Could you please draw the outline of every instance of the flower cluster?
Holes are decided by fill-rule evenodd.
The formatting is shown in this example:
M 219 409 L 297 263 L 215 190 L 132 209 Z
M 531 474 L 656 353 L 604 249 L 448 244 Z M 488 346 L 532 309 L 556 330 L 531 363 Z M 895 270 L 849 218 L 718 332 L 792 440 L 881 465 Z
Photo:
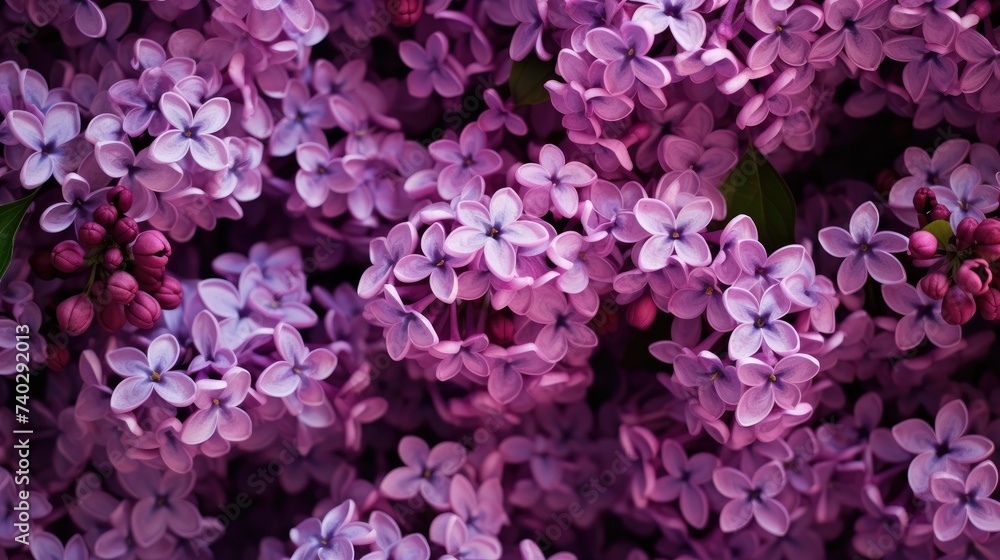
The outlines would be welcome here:
M 16 559 L 503 560 L 790 558 L 993 558 L 1000 547 L 1000 503 L 997 496 L 1000 424 L 994 329 L 1000 312 L 1000 45 L 988 0 L 564 0 L 181 0 L 141 2 L 7 0 L 0 14 L 0 266 L 0 395 L 16 404 L 0 410 L 0 557 Z M 30 476 L 11 436 L 30 428 Z

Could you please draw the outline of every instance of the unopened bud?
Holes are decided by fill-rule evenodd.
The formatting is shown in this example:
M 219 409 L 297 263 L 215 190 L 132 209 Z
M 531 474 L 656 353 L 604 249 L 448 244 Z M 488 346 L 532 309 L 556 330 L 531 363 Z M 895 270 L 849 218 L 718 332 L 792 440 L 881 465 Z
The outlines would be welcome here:
M 81 334 L 89 327 L 94 317 L 94 309 L 93 304 L 87 295 L 83 294 L 78 294 L 68 298 L 59 304 L 56 311 L 57 316 L 57 320 L 61 328 L 69 335 L 74 336 Z
M 107 233 L 106 228 L 95 222 L 87 222 L 80 228 L 78 236 L 82 245 L 89 248 L 93 248 L 99 246 L 104 240 Z
M 993 288 L 989 288 L 985 293 L 975 298 L 976 304 L 981 316 L 985 319 L 991 321 L 1000 319 L 1000 290 Z
M 966 323 L 974 316 L 976 309 L 976 304 L 973 296 L 956 285 L 952 285 L 948 290 L 942 302 L 941 315 L 945 322 L 954 325 L 961 325 Z
M 975 251 L 978 255 L 984 258 L 988 261 L 995 261 L 1000 260 L 1000 220 L 993 218 L 989 218 L 978 224 L 974 234 L 974 238 L 976 246 Z
M 987 290 L 992 279 L 992 272 L 988 263 L 982 259 L 971 259 L 962 263 L 956 274 L 956 283 L 959 287 L 975 296 L 984 294 Z
M 127 321 L 138 328 L 146 329 L 151 328 L 161 315 L 162 311 L 158 302 L 150 295 L 143 291 L 139 291 L 131 303 L 125 307 L 125 313 Z
M 164 275 L 159 289 L 152 293 L 153 297 L 160 303 L 162 309 L 167 310 L 175 309 L 180 306 L 183 298 L 183 291 L 180 282 L 172 276 L 168 275 Z
M 112 235 L 115 241 L 122 245 L 127 245 L 135 240 L 139 232 L 139 227 L 133 219 L 123 215 L 115 224 L 112 228 Z
M 138 283 L 132 275 L 125 271 L 120 270 L 113 273 L 108 279 L 105 288 L 112 302 L 122 305 L 130 303 L 134 298 L 139 288 Z
M 126 316 L 124 308 L 121 304 L 112 303 L 102 308 L 98 314 L 97 319 L 101 328 L 109 332 L 116 332 L 122 329 L 126 322 Z
M 956 247 L 960 250 L 968 249 L 974 242 L 974 233 L 979 225 L 978 221 L 971 217 L 967 217 L 960 221 L 956 231 Z
M 635 328 L 645 331 L 651 326 L 657 315 L 658 309 L 652 299 L 648 295 L 644 295 L 637 300 L 631 303 L 626 310 L 626 321 Z
M 68 240 L 59 243 L 53 249 L 51 253 L 51 261 L 53 268 L 64 273 L 72 273 L 84 265 L 84 250 L 76 241 Z
M 166 267 L 171 250 L 170 245 L 162 233 L 156 230 L 147 230 L 139 234 L 131 247 L 133 258 L 138 265 L 151 269 L 162 269 Z
M 131 191 L 120 185 L 118 185 L 111 189 L 106 196 L 107 201 L 111 204 L 115 206 L 119 213 L 123 214 L 127 212 L 131 209 L 133 201 L 133 196 Z
M 951 281 L 948 276 L 941 272 L 934 272 L 927 275 L 919 281 L 919 286 L 925 294 L 933 299 L 942 299 L 951 285 Z
M 118 247 L 110 247 L 105 252 L 103 256 L 103 266 L 109 271 L 114 271 L 119 269 L 124 261 L 124 255 Z
M 101 225 L 107 229 L 112 227 L 118 218 L 118 211 L 112 204 L 104 204 L 95 209 L 93 213 L 94 221 Z
M 929 259 L 936 255 L 939 245 L 937 238 L 929 231 L 919 230 L 912 233 L 909 239 L 908 252 L 910 256 L 916 259 Z

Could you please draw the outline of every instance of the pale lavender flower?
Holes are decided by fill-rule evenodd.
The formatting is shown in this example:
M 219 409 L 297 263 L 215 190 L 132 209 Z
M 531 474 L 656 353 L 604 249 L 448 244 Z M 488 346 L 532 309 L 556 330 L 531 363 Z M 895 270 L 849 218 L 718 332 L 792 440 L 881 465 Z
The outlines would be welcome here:
M 900 350 L 909 350 L 918 346 L 926 337 L 934 345 L 944 348 L 958 344 L 962 336 L 961 326 L 946 323 L 941 316 L 941 300 L 932 299 L 917 287 L 902 282 L 882 286 L 883 297 L 889 308 L 903 316 L 897 325 L 895 331 L 895 341 Z
M 229 121 L 231 109 L 229 100 L 225 98 L 213 98 L 204 104 L 193 114 L 189 105 L 179 94 L 168 92 L 161 97 L 160 106 L 164 117 L 173 128 L 157 136 L 150 148 L 152 158 L 162 163 L 171 163 L 180 161 L 190 152 L 196 163 L 208 170 L 215 171 L 226 169 L 229 164 L 229 154 L 224 142 L 212 134 L 222 129 Z
M 146 354 L 133 347 L 124 347 L 109 352 L 106 357 L 109 367 L 125 379 L 116 386 L 111 397 L 111 409 L 118 414 L 129 412 L 143 405 L 154 392 L 169 404 L 180 407 L 187 406 L 194 402 L 197 391 L 195 382 L 182 371 L 172 370 L 180 355 L 180 347 L 176 338 L 170 334 L 164 334 L 151 341 Z
M 427 349 L 439 343 L 438 335 L 430 321 L 420 313 L 403 303 L 393 285 L 386 285 L 384 289 L 384 299 L 380 299 L 370 302 L 365 310 L 365 316 L 379 326 L 385 327 L 386 349 L 390 356 L 395 360 L 399 360 L 406 356 L 412 346 L 421 349 Z
M 198 381 L 199 390 L 194 402 L 198 409 L 186 419 L 180 435 L 181 441 L 187 444 L 196 445 L 206 441 L 217 433 L 224 439 L 231 442 L 243 441 L 249 438 L 252 432 L 252 424 L 249 415 L 239 407 L 249 392 L 251 381 L 250 374 L 245 369 L 233 367 L 223 375 L 221 381 L 206 379 Z
M 765 290 L 760 299 L 745 289 L 734 287 L 727 289 L 724 294 L 724 301 L 727 309 L 738 325 L 731 334 L 728 347 L 730 358 L 735 359 L 747 358 L 755 353 L 763 346 L 771 351 L 784 354 L 798 352 L 800 345 L 798 332 L 787 322 L 780 319 L 788 313 L 791 304 L 781 290 L 780 285 L 774 285 Z
M 585 164 L 575 161 L 567 162 L 564 153 L 555 145 L 547 144 L 539 151 L 539 163 L 529 163 L 521 165 L 516 172 L 517 181 L 528 188 L 523 196 L 525 209 L 530 215 L 541 216 L 547 213 L 550 207 L 554 209 L 554 216 L 572 218 L 577 216 L 579 203 L 578 189 L 592 185 L 597 179 L 597 174 Z
M 972 469 L 964 479 L 949 473 L 936 473 L 931 476 L 930 489 L 935 499 L 941 503 L 933 518 L 934 536 L 943 541 L 950 541 L 959 537 L 966 529 L 967 523 L 982 531 L 993 533 L 1000 531 L 1000 502 L 989 497 L 997 487 L 998 471 L 993 461 L 985 461 Z
M 443 97 L 456 97 L 463 92 L 466 78 L 464 70 L 455 58 L 449 54 L 449 46 L 447 36 L 438 30 L 429 36 L 425 47 L 414 41 L 403 41 L 399 46 L 400 59 L 412 70 L 407 77 L 407 86 L 411 95 L 418 97 L 428 97 L 434 90 Z
M 282 398 L 294 394 L 305 405 L 321 405 L 326 398 L 321 381 L 332 374 L 338 363 L 338 357 L 326 348 L 318 348 L 310 351 L 305 345 L 298 330 L 288 324 L 280 323 L 273 331 L 274 344 L 281 358 L 264 369 L 257 381 L 257 389 L 268 396 Z
M 771 411 L 775 404 L 786 410 L 794 409 L 802 398 L 800 386 L 814 377 L 819 371 L 820 365 L 817 359 L 807 354 L 794 354 L 784 357 L 772 366 L 754 358 L 744 358 L 739 361 L 736 369 L 739 380 L 750 388 L 741 395 L 736 411 L 737 422 L 743 426 L 754 426 L 763 420 Z
M 638 8 L 633 15 L 633 22 L 648 22 L 653 32 L 657 34 L 669 29 L 675 40 L 685 50 L 690 51 L 700 48 L 704 43 L 706 36 L 706 26 L 703 16 L 696 11 L 703 4 L 705 0 L 642 0 L 643 5 Z
M 784 505 L 775 498 L 785 486 L 786 480 L 785 472 L 780 463 L 770 462 L 759 467 L 754 473 L 752 479 L 742 472 L 731 467 L 722 467 L 715 470 L 712 475 L 712 479 L 718 491 L 724 496 L 732 499 L 723 506 L 719 519 L 720 527 L 723 532 L 734 532 L 746 526 L 753 517 L 761 528 L 775 536 L 784 536 L 788 530 L 790 521 L 788 512 Z
M 974 218 L 977 222 L 982 222 L 988 214 L 1000 207 L 1000 189 L 991 184 L 984 184 L 978 170 L 970 164 L 962 164 L 955 168 L 948 177 L 950 188 L 943 186 L 937 186 L 931 187 L 939 203 L 944 205 L 951 213 L 949 219 L 954 232 L 958 230 L 958 224 L 964 219 L 968 217 Z
M 71 143 L 80 133 L 81 122 L 77 105 L 72 103 L 57 103 L 51 107 L 45 115 L 43 123 L 34 113 L 15 109 L 5 116 L 11 133 L 30 152 L 21 167 L 20 178 L 25 188 L 32 189 L 37 187 L 53 176 L 59 181 L 63 181 L 67 173 L 81 158 L 72 149 Z
M 849 225 L 850 231 L 834 226 L 823 228 L 818 235 L 818 239 L 825 250 L 833 256 L 845 259 L 838 270 L 837 283 L 842 293 L 851 294 L 861 289 L 870 274 L 874 280 L 884 285 L 905 282 L 906 276 L 902 264 L 890 254 L 907 251 L 908 238 L 896 232 L 890 231 L 878 232 L 879 217 L 877 207 L 870 201 L 861 205 L 853 214 Z
M 438 299 L 446 303 L 454 302 L 458 294 L 458 277 L 454 269 L 466 265 L 472 260 L 472 256 L 458 257 L 446 253 L 444 249 L 446 234 L 443 225 L 439 222 L 431 225 L 421 238 L 421 249 L 424 255 L 410 254 L 401 257 L 392 269 L 396 278 L 404 282 L 416 283 L 429 277 L 429 286 Z
M 353 560 L 355 556 L 354 546 L 374 543 L 376 539 L 376 531 L 371 525 L 357 520 L 356 506 L 353 500 L 349 499 L 328 512 L 322 520 L 312 517 L 301 522 L 289 532 L 292 542 L 298 547 L 290 560 Z
M 603 76 L 604 86 L 611 95 L 623 94 L 631 90 L 636 80 L 651 88 L 660 89 L 667 85 L 671 78 L 668 70 L 659 62 L 647 55 L 653 43 L 653 33 L 648 24 L 627 22 L 623 25 L 619 32 L 603 27 L 593 29 L 587 34 L 586 41 L 587 50 L 597 58 L 607 63 Z
M 77 228 L 86 222 L 91 220 L 95 209 L 106 203 L 106 195 L 110 188 L 103 188 L 92 191 L 90 186 L 84 178 L 73 172 L 66 174 L 61 189 L 64 202 L 53 204 L 44 210 L 39 219 L 39 225 L 45 231 L 51 233 L 58 233 L 75 224 Z
M 675 253 L 680 261 L 691 266 L 707 266 L 711 261 L 711 255 L 707 243 L 700 233 L 711 221 L 713 213 L 713 204 L 707 198 L 697 198 L 690 201 L 677 213 L 668 205 L 659 199 L 645 198 L 637 203 L 634 212 L 639 225 L 651 235 L 644 243 L 638 254 L 637 265 L 643 271 L 650 272 L 662 269 L 667 266 L 667 259 Z
M 496 152 L 488 147 L 485 132 L 475 123 L 470 123 L 463 130 L 458 141 L 447 139 L 437 140 L 428 146 L 429 153 L 436 161 L 445 164 L 438 176 L 438 192 L 444 200 L 450 200 L 460 195 L 464 187 L 476 176 L 484 177 L 499 170 L 502 165 L 502 160 Z
M 399 443 L 398 449 L 399 455 L 405 466 L 399 467 L 389 472 L 382 481 L 380 489 L 385 496 L 395 500 L 405 500 L 419 494 L 433 506 L 442 510 L 449 507 L 449 489 L 452 477 L 466 461 L 466 450 L 459 444 L 452 442 L 441 442 L 432 449 L 420 438 L 412 436 L 404 436 Z

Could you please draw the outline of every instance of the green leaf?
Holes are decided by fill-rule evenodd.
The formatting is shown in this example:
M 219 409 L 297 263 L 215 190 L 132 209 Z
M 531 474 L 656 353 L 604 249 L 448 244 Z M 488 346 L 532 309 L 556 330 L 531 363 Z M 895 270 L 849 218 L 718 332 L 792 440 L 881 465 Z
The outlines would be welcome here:
M 0 205 L 0 278 L 2 278 L 9 266 L 13 255 L 14 241 L 25 213 L 40 189 L 36 189 L 27 196 L 12 202 Z
M 539 104 L 549 100 L 549 93 L 543 85 L 550 80 L 558 79 L 555 69 L 555 60 L 543 61 L 532 53 L 522 60 L 513 62 L 510 73 L 509 86 L 516 106 Z
M 770 163 L 753 147 L 752 142 L 747 151 L 722 183 L 720 189 L 727 203 L 728 214 L 727 221 L 742 213 L 749 216 L 757 226 L 760 241 L 770 252 L 795 242 L 796 203 L 786 183 Z
M 936 220 L 928 224 L 922 229 L 931 233 L 936 237 L 941 247 L 947 247 L 954 233 L 948 220 Z

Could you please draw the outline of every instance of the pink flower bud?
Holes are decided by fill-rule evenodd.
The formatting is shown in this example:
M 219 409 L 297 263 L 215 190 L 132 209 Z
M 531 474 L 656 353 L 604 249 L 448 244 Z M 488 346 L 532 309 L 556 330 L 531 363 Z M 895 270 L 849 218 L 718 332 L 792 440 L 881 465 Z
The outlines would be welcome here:
M 939 245 L 937 238 L 930 232 L 922 230 L 918 230 L 911 234 L 909 240 L 908 252 L 910 256 L 916 259 L 928 259 L 934 257 L 937 252 Z
M 108 204 L 104 204 L 95 209 L 93 213 L 94 221 L 106 228 L 112 227 L 118 218 L 118 210 L 112 205 Z
M 51 253 L 51 262 L 53 267 L 57 270 L 64 273 L 72 273 L 84 265 L 84 250 L 79 244 L 72 240 L 68 240 L 59 243 L 53 249 Z
M 943 273 L 939 272 L 934 272 L 927 275 L 919 281 L 919 285 L 924 293 L 933 299 L 942 299 L 951 285 L 951 281 L 949 277 Z
M 109 296 L 111 302 L 122 305 L 130 303 L 134 299 L 139 288 L 138 283 L 132 275 L 125 271 L 120 270 L 115 272 L 109 277 L 105 288 Z
M 116 332 L 122 329 L 126 322 L 125 308 L 120 304 L 113 303 L 102 308 L 97 317 L 98 324 L 105 330 L 109 332 Z
M 143 267 L 138 267 L 130 271 L 138 283 L 141 290 L 148 292 L 154 292 L 162 286 L 164 274 L 164 269 L 151 269 Z
M 424 0 L 388 0 L 386 4 L 392 24 L 397 27 L 410 27 L 416 24 L 419 19 L 423 14 L 424 6 Z
M 1000 221 L 995 218 L 988 218 L 979 224 L 974 234 L 975 246 L 976 253 L 990 262 L 1000 260 Z
M 930 221 L 947 220 L 949 219 L 951 213 L 949 209 L 943 205 L 937 204 L 930 212 L 928 216 Z
M 927 187 L 921 187 L 915 192 L 913 199 L 913 205 L 918 214 L 929 215 L 931 211 L 937 205 L 936 196 L 931 188 Z
M 974 218 L 968 217 L 961 220 L 956 231 L 956 247 L 960 250 L 968 249 L 974 242 L 974 234 L 979 224 Z
M 124 253 L 117 247 L 110 247 L 105 252 L 103 256 L 103 266 L 109 271 L 114 271 L 119 269 L 124 261 Z
M 122 245 L 127 245 L 135 240 L 139 232 L 139 228 L 134 219 L 124 216 L 116 222 L 112 228 L 112 235 L 115 241 Z
M 152 293 L 153 297 L 158 301 L 163 309 L 168 310 L 176 309 L 182 301 L 183 297 L 183 291 L 180 282 L 172 276 L 168 275 L 163 275 L 162 284 L 159 289 Z
M 992 10 L 991 3 L 987 0 L 974 0 L 969 6 L 967 13 L 967 15 L 974 15 L 980 19 L 980 20 L 985 19 L 989 16 Z
M 658 309 L 653 301 L 648 295 L 645 295 L 630 304 L 626 310 L 626 321 L 635 328 L 645 331 L 651 326 L 657 315 Z
M 75 336 L 81 334 L 89 327 L 94 317 L 94 308 L 92 303 L 88 296 L 84 294 L 77 294 L 66 299 L 57 306 L 57 319 L 60 326 L 68 335 Z
M 992 279 L 992 273 L 988 263 L 982 259 L 971 259 L 962 263 L 956 274 L 956 284 L 965 291 L 970 293 L 975 296 L 980 295 L 986 292 Z
M 160 317 L 162 313 L 160 305 L 152 296 L 145 292 L 139 291 L 133 301 L 125 307 L 125 315 L 128 322 L 138 328 L 146 329 L 151 328 Z
M 514 342 L 514 325 L 512 320 L 505 315 L 498 314 L 490 317 L 488 325 L 488 332 L 491 342 L 501 345 L 508 345 Z
M 973 296 L 956 285 L 952 285 L 947 291 L 942 302 L 941 314 L 945 322 L 955 325 L 961 325 L 966 323 L 974 316 L 976 309 L 976 304 Z
M 131 247 L 132 256 L 136 263 L 143 267 L 151 269 L 162 269 L 166 267 L 171 250 L 170 245 L 162 233 L 156 230 L 147 230 L 139 234 Z
M 133 200 L 133 196 L 130 190 L 120 185 L 111 189 L 106 196 L 107 201 L 111 204 L 115 206 L 119 213 L 124 214 L 132 207 Z
M 89 248 L 93 248 L 99 246 L 104 240 L 107 233 L 106 228 L 95 222 L 86 222 L 79 230 L 78 236 L 82 245 Z
M 981 315 L 984 319 L 993 321 L 1000 319 L 1000 290 L 993 288 L 989 288 L 985 293 L 975 298 L 976 303 Z

